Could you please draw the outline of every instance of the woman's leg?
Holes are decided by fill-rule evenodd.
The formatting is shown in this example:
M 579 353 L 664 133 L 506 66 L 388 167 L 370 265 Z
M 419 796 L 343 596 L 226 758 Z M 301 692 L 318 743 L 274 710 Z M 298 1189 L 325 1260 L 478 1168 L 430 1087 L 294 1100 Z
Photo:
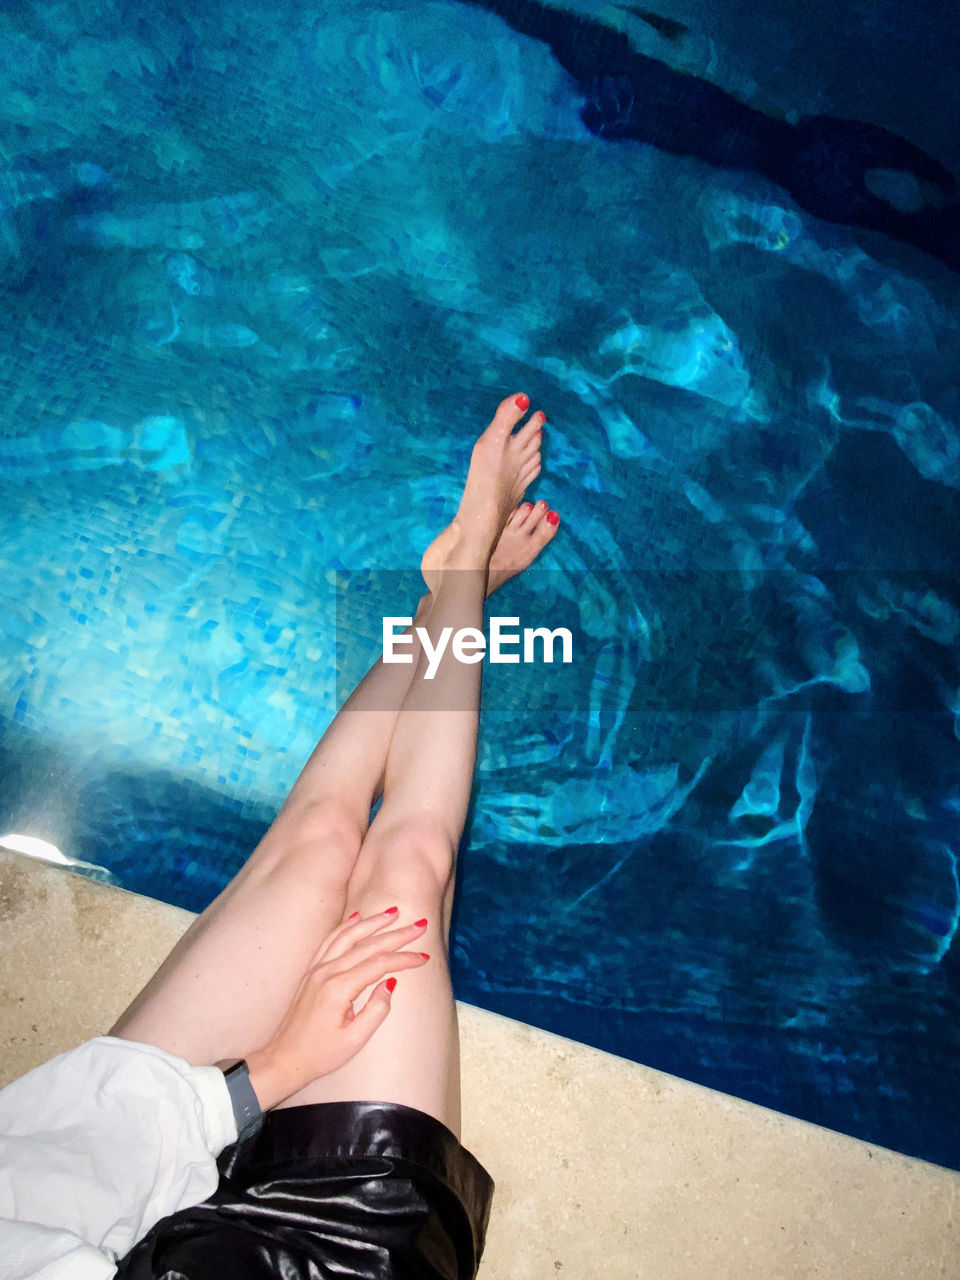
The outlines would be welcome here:
M 275 1029 L 319 943 L 343 918 L 347 883 L 368 825 L 371 805 L 381 789 L 387 753 L 401 703 L 412 678 L 411 668 L 377 662 L 337 714 L 298 778 L 277 817 L 238 874 L 188 929 L 152 978 L 111 1029 L 112 1035 L 157 1045 L 198 1065 L 240 1057 L 263 1044 Z
M 278 816 L 236 877 L 193 923 L 152 978 L 110 1030 L 110 1034 L 158 1045 L 198 1065 L 240 1057 L 263 1044 L 276 1028 L 320 940 L 344 917 L 347 885 L 367 829 L 371 804 L 382 789 L 388 750 L 399 708 L 416 672 L 411 666 L 387 665 L 377 662 L 335 717 L 299 777 Z M 516 511 L 497 548 L 490 585 L 498 585 L 529 562 L 554 530 L 544 522 L 545 503 L 534 509 Z M 421 626 L 432 599 L 426 596 L 412 626 Z
M 367 1045 L 344 1068 L 319 1079 L 281 1105 L 344 1100 L 394 1101 L 428 1112 L 459 1135 L 460 1122 L 458 1029 L 446 955 L 456 856 L 472 787 L 482 666 L 458 662 L 448 647 L 433 680 L 425 679 L 426 657 L 421 653 L 415 675 L 399 715 L 387 758 L 382 807 L 371 825 L 350 878 L 347 906 L 366 915 L 396 903 L 404 918 L 426 916 L 430 922 L 423 944 L 431 954 L 431 964 L 403 975 L 392 999 L 390 1016 Z M 484 593 L 529 563 L 554 533 L 556 517 L 548 522 L 546 503 L 515 509 L 516 500 L 539 470 L 539 420 L 536 416 L 516 434 L 510 433 L 523 414 L 513 400 L 507 400 L 475 447 L 463 500 L 455 522 L 434 542 L 424 559 L 424 575 L 433 592 L 424 623 L 434 649 L 443 629 L 481 628 Z M 489 558 L 502 530 L 495 561 Z

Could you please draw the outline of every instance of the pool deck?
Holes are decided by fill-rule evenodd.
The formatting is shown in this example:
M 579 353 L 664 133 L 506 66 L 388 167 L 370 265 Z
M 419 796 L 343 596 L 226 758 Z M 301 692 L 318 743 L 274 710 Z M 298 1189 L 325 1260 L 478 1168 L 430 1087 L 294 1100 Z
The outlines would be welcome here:
M 498 1185 L 480 1280 L 771 1280 L 835 1277 L 845 1280 L 929 1280 L 960 1275 L 960 1237 L 955 1220 L 960 1174 L 793 1119 L 470 1006 L 461 1005 L 464 1142 L 490 1170 Z M 192 913 L 0 849 L 1 1086 L 48 1058 L 106 1030 L 190 924 Z

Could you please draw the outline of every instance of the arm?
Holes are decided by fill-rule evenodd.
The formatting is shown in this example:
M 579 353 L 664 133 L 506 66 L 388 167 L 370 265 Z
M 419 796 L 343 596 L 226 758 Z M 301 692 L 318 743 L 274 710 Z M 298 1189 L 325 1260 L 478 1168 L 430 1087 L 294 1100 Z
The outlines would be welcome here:
M 118 1262 L 161 1218 L 205 1200 L 218 1186 L 217 1155 L 238 1136 L 224 1073 L 216 1066 L 195 1066 L 153 1045 L 103 1035 L 46 1062 L 0 1091 L 0 1278 L 14 1280 L 110 1280 Z M 384 912 L 377 917 L 341 925 L 324 941 L 270 1043 L 248 1055 L 251 1082 L 264 1112 L 293 1094 L 311 1080 L 344 1064 L 368 1041 L 389 1011 L 391 986 L 378 980 L 391 970 L 421 966 L 428 957 L 398 949 L 422 934 L 420 925 L 382 932 L 396 917 Z M 352 1006 L 362 991 L 374 983 L 373 993 L 357 1013 Z
M 371 1038 L 389 1013 L 391 995 L 396 979 L 381 981 L 390 971 L 422 966 L 429 958 L 428 954 L 400 950 L 423 934 L 427 921 L 384 931 L 396 921 L 396 907 L 372 917 L 348 921 L 329 934 L 313 957 L 286 1012 L 268 1044 L 246 1055 L 251 1083 L 264 1113 L 312 1082 L 346 1064 Z M 354 1005 L 367 988 L 373 988 L 362 1008 L 355 1012 Z
M 224 1076 L 213 1067 L 195 1067 L 157 1048 L 112 1037 L 98 1037 L 41 1065 L 0 1092 L 0 1274 L 9 1280 L 55 1276 L 81 1280 L 108 1280 L 119 1258 L 162 1216 L 206 1198 L 218 1185 L 217 1154 L 237 1136 Z
M 68 1280 L 111 1280 L 116 1270 L 115 1264 L 100 1251 L 70 1232 L 38 1225 L 34 1223 L 2 1219 L 0 1223 L 0 1273 L 8 1280 Z

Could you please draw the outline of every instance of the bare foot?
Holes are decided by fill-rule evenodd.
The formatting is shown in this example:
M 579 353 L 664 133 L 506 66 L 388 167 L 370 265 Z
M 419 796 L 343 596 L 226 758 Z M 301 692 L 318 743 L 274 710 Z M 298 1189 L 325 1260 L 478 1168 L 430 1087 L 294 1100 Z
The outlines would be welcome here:
M 524 502 L 511 513 L 490 558 L 486 595 L 490 594 L 529 566 L 556 534 L 559 522 L 558 514 L 550 510 L 547 502 L 540 500 L 535 504 Z M 430 592 L 436 592 L 443 563 L 443 533 L 428 547 L 421 564 L 422 574 Z M 429 597 L 424 597 L 423 605 L 429 603 Z
M 523 397 L 527 407 L 521 408 L 514 395 L 501 402 L 491 423 L 475 443 L 465 486 L 457 513 L 453 520 L 426 549 L 421 566 L 427 585 L 435 589 L 437 573 L 455 561 L 462 567 L 486 567 L 501 534 L 527 487 L 540 472 L 540 433 L 546 417 L 538 410 L 520 430 L 514 431 L 530 403 Z
M 551 511 L 545 501 L 541 500 L 535 504 L 523 503 L 511 514 L 491 557 L 488 575 L 487 595 L 524 570 L 553 538 L 557 531 L 559 517 L 556 512 Z

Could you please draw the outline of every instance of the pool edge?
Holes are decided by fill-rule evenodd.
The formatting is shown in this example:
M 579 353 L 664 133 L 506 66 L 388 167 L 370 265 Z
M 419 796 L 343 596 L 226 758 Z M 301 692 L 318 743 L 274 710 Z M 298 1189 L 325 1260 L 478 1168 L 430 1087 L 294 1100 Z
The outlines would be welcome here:
M 464 1142 L 489 1168 L 498 1185 L 481 1280 L 576 1280 L 688 1279 L 693 1275 L 763 1280 L 842 1275 L 845 1280 L 926 1280 L 960 1272 L 960 1250 L 954 1218 L 960 1174 L 775 1112 L 462 1003 Z M 0 849 L 0 959 L 4 965 L 1 1086 L 53 1055 L 106 1030 L 192 921 L 193 913 Z

